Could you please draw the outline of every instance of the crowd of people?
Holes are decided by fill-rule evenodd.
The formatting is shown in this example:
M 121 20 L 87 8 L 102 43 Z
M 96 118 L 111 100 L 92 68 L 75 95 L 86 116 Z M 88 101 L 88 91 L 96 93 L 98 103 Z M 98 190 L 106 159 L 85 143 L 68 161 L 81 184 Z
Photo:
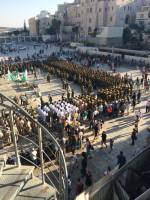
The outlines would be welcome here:
M 21 106 L 23 106 L 33 117 L 38 119 L 48 130 L 53 130 L 53 131 L 59 139 L 62 148 L 65 154 L 68 152 L 72 152 L 71 161 L 71 168 L 70 177 L 74 172 L 77 166 L 78 168 L 78 157 L 75 155 L 77 150 L 83 151 L 82 156 L 80 172 L 82 177 L 77 179 L 76 190 L 76 195 L 80 194 L 85 189 L 84 185 L 87 187 L 91 186 L 93 182 L 92 172 L 88 168 L 89 157 L 90 159 L 92 157 L 91 153 L 94 149 L 92 143 L 85 133 L 87 131 L 92 131 L 93 141 L 98 138 L 102 148 L 108 148 L 109 143 L 110 154 L 112 152 L 115 141 L 112 137 L 108 139 L 107 131 L 102 130 L 106 119 L 115 118 L 127 114 L 131 111 L 130 107 L 132 106 L 132 110 L 135 114 L 135 121 L 133 130 L 131 134 L 131 144 L 135 145 L 138 133 L 139 123 L 142 116 L 141 111 L 139 110 L 135 112 L 135 106 L 141 102 L 142 89 L 144 88 L 146 93 L 148 91 L 150 82 L 146 70 L 141 79 L 137 78 L 135 82 L 134 80 L 126 74 L 122 78 L 120 74 L 113 74 L 97 69 L 92 68 L 74 63 L 72 58 L 70 53 L 69 61 L 65 60 L 61 60 L 51 56 L 47 61 L 42 62 L 38 61 L 14 65 L 10 64 L 9 67 L 12 71 L 17 69 L 21 71 L 25 68 L 30 73 L 35 74 L 33 78 L 36 78 L 36 74 L 39 68 L 46 73 L 48 82 L 51 83 L 51 75 L 61 78 L 62 84 L 62 88 L 66 91 L 67 95 L 62 94 L 61 100 L 55 102 L 50 94 L 47 101 L 44 101 L 40 94 L 40 103 L 36 109 L 29 107 L 29 103 L 27 95 L 22 95 L 19 97 L 15 96 L 14 101 Z M 16 132 L 19 141 L 19 135 L 25 136 L 27 135 L 31 136 L 36 135 L 37 131 L 36 126 L 24 117 L 16 115 L 14 117 Z M 0 124 L 4 129 L 6 131 L 1 131 L 0 135 L 7 138 L 7 142 L 10 143 L 10 132 L 9 117 L 6 115 L 5 117 L 0 119 Z M 21 154 L 29 158 L 36 164 L 38 164 L 38 150 L 32 149 L 31 152 L 27 152 L 21 151 Z M 76 96 L 74 90 L 70 88 L 68 81 L 72 81 L 76 84 L 80 85 L 82 95 Z M 116 159 L 120 169 L 126 162 L 126 158 L 122 150 Z M 98 61 L 98 58 L 93 58 L 88 60 L 87 65 L 92 65 Z M 102 56 L 100 61 L 106 63 L 111 62 L 111 58 Z M 150 113 L 150 101 L 148 100 L 146 104 L 146 113 Z M 121 58 L 116 58 L 116 62 L 117 66 L 121 62 Z M 49 147 L 54 152 L 56 151 L 55 147 Z M 75 58 L 78 62 L 83 57 Z M 110 171 L 110 165 L 108 168 L 107 175 Z M 72 181 L 68 179 L 70 186 Z M 6 73 L 8 68 L 5 65 Z M 135 83 L 136 91 L 134 89 L 134 85 Z M 84 179 L 86 183 L 82 183 Z

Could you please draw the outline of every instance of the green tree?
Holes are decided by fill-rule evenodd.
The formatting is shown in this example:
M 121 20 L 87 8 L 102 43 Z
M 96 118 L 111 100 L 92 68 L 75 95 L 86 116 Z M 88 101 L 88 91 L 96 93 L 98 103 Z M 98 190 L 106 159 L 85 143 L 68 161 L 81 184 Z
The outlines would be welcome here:
M 72 28 L 72 32 L 74 33 L 75 40 L 78 40 L 79 34 L 79 26 L 75 26 Z
M 131 37 L 131 31 L 127 26 L 123 31 L 123 44 L 125 45 L 130 41 Z
M 49 27 L 46 31 L 47 34 L 51 35 L 55 35 L 56 33 L 52 25 L 51 27 Z
M 56 33 L 56 34 L 59 33 L 60 33 L 60 31 L 61 21 L 54 18 L 52 21 L 52 26 Z
M 12 32 L 13 35 L 18 36 L 20 33 L 20 31 L 16 30 Z
M 48 28 L 46 32 L 51 35 L 57 34 L 56 35 L 57 39 L 59 39 L 60 31 L 61 21 L 54 18 L 52 21 L 52 25 Z

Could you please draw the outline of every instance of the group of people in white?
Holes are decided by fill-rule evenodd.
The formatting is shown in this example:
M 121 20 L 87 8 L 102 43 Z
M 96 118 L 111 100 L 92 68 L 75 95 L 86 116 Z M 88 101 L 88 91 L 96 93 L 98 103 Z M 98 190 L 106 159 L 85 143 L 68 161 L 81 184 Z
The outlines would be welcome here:
M 56 113 L 58 117 L 66 119 L 64 118 L 71 118 L 71 116 L 75 113 L 79 111 L 79 108 L 76 106 L 71 104 L 64 101 L 59 101 L 53 104 L 48 105 L 50 106 L 45 105 L 43 106 L 45 107 L 41 108 L 40 104 L 37 109 L 37 113 L 39 117 L 41 117 L 43 121 L 46 121 L 46 117 L 48 116 L 48 112 L 52 112 Z
M 79 108 L 76 106 L 71 104 L 64 101 L 58 101 L 58 102 L 54 104 L 50 104 L 50 106 L 49 106 L 52 111 L 56 112 L 58 117 L 64 118 L 68 117 L 76 112 L 78 112 Z

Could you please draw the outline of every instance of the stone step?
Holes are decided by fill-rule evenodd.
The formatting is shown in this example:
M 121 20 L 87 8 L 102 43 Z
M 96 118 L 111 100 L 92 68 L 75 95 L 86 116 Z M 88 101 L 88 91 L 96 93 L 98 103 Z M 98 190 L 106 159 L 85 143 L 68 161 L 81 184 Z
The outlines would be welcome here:
M 13 165 L 7 165 L 3 171 L 0 178 L 0 199 L 3 200 L 14 200 L 15 198 L 22 188 L 27 180 L 31 177 L 32 173 L 33 173 L 34 167 L 29 166 L 25 166 L 17 167 Z
M 1 176 L 5 165 L 3 161 L 0 161 L 0 176 Z
M 0 175 L 1 177 L 4 167 L 6 167 L 6 161 L 7 159 L 6 155 L 0 155 Z
M 51 199 L 55 200 L 56 198 L 56 193 L 55 189 L 51 186 L 45 183 L 46 184 L 42 184 L 42 180 L 38 179 L 40 178 L 34 177 L 33 178 L 27 181 L 27 182 L 15 199 L 16 200 L 36 200 L 34 199 L 43 200 L 47 200 Z

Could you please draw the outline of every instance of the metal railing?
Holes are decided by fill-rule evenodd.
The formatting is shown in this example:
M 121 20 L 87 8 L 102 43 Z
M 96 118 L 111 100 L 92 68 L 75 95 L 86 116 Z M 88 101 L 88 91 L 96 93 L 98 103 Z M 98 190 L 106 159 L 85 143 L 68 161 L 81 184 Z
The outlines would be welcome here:
M 16 159 L 16 163 L 18 167 L 21 165 L 20 160 L 21 155 L 19 155 L 19 149 L 16 137 L 16 135 L 14 127 L 14 113 L 18 114 L 23 116 L 35 125 L 37 130 L 37 140 L 36 142 L 32 139 L 27 138 L 20 134 L 18 136 L 22 138 L 29 143 L 33 144 L 35 147 L 39 149 L 39 152 L 40 166 L 36 166 L 40 169 L 42 178 L 42 182 L 44 185 L 45 181 L 45 177 L 49 183 L 55 188 L 58 193 L 58 199 L 63 200 L 67 200 L 68 198 L 68 176 L 67 167 L 64 155 L 62 150 L 59 144 L 52 133 L 51 133 L 42 125 L 37 121 L 30 116 L 29 113 L 22 108 L 14 102 L 14 101 L 0 93 L 0 107 L 5 108 L 9 111 L 9 115 L 10 125 L 12 137 L 12 142 L 14 146 Z M 58 151 L 57 152 L 58 157 L 57 158 L 57 166 L 51 159 L 43 149 L 43 138 L 45 135 L 49 137 L 52 142 L 56 147 Z M 47 167 L 48 171 L 49 172 L 45 173 L 45 169 L 44 160 L 43 156 L 45 155 L 52 166 L 57 173 L 55 175 L 54 172 L 49 168 L 51 167 Z M 28 160 L 28 162 L 29 162 L 35 166 L 35 164 L 35 163 L 30 160 L 27 159 L 27 158 L 23 158 Z M 54 178 L 54 180 L 51 180 L 50 176 L 48 175 L 52 175 Z
M 109 176 L 106 176 L 101 179 L 92 186 L 90 187 L 81 194 L 75 198 L 77 199 L 75 200 L 81 200 L 86 199 L 87 196 L 89 200 L 114 200 L 115 198 L 115 190 L 113 189 L 116 184 L 121 183 L 122 183 L 120 187 L 121 188 L 117 188 L 117 191 L 123 196 L 118 199 L 120 200 L 124 200 L 129 199 L 129 195 L 126 191 L 124 186 L 127 186 L 126 180 L 125 176 L 126 178 L 128 171 L 138 171 L 140 172 L 145 165 L 149 166 L 149 159 L 148 159 L 150 155 L 150 146 L 149 146 L 141 152 L 121 168 L 116 171 L 116 172 Z M 140 196 L 135 199 L 137 200 L 148 200 L 147 198 L 150 193 L 150 189 L 146 191 L 142 194 Z

